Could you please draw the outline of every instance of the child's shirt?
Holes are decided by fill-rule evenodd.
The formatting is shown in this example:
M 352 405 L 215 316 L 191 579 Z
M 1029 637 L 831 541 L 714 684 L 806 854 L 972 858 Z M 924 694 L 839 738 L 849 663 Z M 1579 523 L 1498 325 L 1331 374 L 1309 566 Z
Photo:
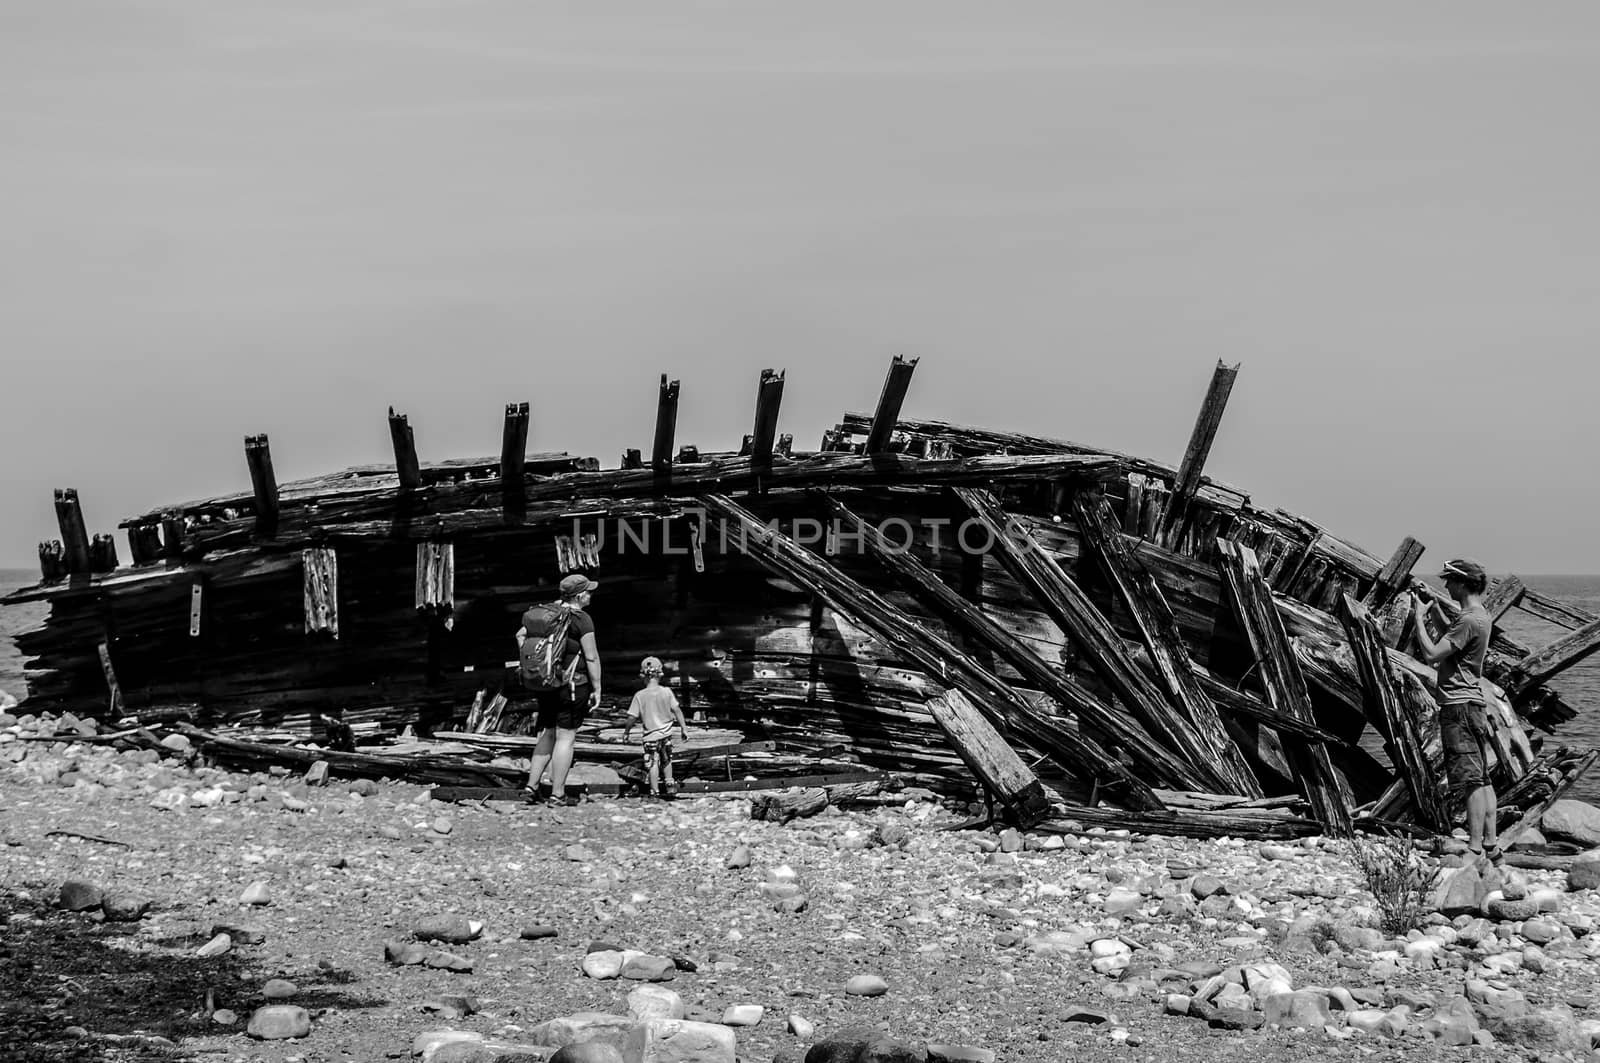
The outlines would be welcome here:
M 645 687 L 634 695 L 628 711 L 628 716 L 641 720 L 644 730 L 643 740 L 649 742 L 668 737 L 677 718 L 678 702 L 670 688 L 658 685 Z

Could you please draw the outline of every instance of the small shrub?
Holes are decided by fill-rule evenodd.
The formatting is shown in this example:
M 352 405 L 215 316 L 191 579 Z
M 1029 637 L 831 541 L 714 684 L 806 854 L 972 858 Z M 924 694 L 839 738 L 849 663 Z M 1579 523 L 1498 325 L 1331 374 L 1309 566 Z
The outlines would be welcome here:
M 1336 928 L 1334 923 L 1327 919 L 1319 919 L 1310 928 L 1307 935 L 1318 952 L 1325 954 L 1329 952 L 1334 942 Z
M 1388 936 L 1402 936 L 1411 929 L 1418 928 L 1431 911 L 1430 896 L 1439 878 L 1439 870 L 1425 863 L 1408 837 L 1353 838 L 1350 843 L 1351 858 L 1364 877 L 1366 887 L 1375 899 L 1380 913 L 1380 927 Z

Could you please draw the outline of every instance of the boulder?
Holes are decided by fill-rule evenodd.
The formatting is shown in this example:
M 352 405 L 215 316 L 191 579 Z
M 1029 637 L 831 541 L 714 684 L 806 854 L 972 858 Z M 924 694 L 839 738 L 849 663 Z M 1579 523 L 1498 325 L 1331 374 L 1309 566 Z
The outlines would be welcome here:
M 622 1046 L 635 1023 L 633 1017 L 597 1012 L 581 1012 L 549 1020 L 533 1028 L 529 1033 L 530 1040 L 536 1044 L 558 1048 L 577 1043 L 600 1041 Z
M 1325 994 L 1319 992 L 1304 990 L 1296 992 L 1285 992 L 1265 997 L 1262 1002 L 1264 1022 L 1267 1026 L 1319 1030 L 1332 1021 Z
M 1190 893 L 1196 901 L 1203 901 L 1215 895 L 1224 894 L 1228 892 L 1221 880 L 1209 874 L 1202 873 L 1194 877 L 1190 883 Z
M 1447 870 L 1441 875 L 1431 897 L 1432 906 L 1438 911 L 1446 915 L 1468 914 L 1475 915 L 1482 911 L 1487 895 L 1498 884 L 1485 876 L 1477 862 L 1470 862 L 1460 867 Z
M 857 1063 L 925 1063 L 928 1054 L 924 1048 L 891 1038 L 881 1038 L 867 1044 L 857 1058 Z
M 1488 900 L 1484 907 L 1485 913 L 1489 918 L 1503 922 L 1519 922 L 1533 918 L 1539 912 L 1538 901 L 1527 898 L 1514 900 L 1503 898 Z
M 252 1015 L 247 1026 L 247 1035 L 253 1038 L 265 1040 L 278 1040 L 307 1037 L 311 1031 L 311 1021 L 309 1013 L 303 1008 L 290 1005 L 273 1005 L 257 1009 Z
M 267 980 L 262 987 L 262 996 L 269 1000 L 286 1000 L 292 998 L 298 991 L 298 987 L 293 983 L 285 979 L 276 978 Z
M 1563 799 L 1555 802 L 1545 811 L 1539 826 L 1548 837 L 1571 841 L 1587 847 L 1600 846 L 1600 809 L 1586 802 L 1570 799 Z
M 82 880 L 69 880 L 62 883 L 58 896 L 57 906 L 68 911 L 86 911 L 103 906 L 104 894 L 100 887 Z
M 421 964 L 427 958 L 429 951 L 425 946 L 414 942 L 389 941 L 385 943 L 385 959 L 389 964 L 406 966 Z
M 626 1063 L 736 1063 L 736 1039 L 732 1030 L 723 1025 L 685 1020 L 654 1020 L 633 1026 L 623 1046 L 623 1055 Z
M 631 956 L 625 953 L 625 961 L 620 969 L 619 976 L 626 979 L 654 982 L 672 980 L 676 974 L 676 966 L 672 958 L 640 953 Z
M 107 920 L 114 922 L 135 922 L 141 919 L 149 909 L 152 903 L 149 898 L 136 894 L 119 890 L 106 894 L 102 902 L 102 909 Z
M 654 984 L 646 984 L 631 990 L 627 997 L 629 1014 L 635 1021 L 642 1022 L 657 1019 L 680 1019 L 685 1017 L 685 1009 L 682 999 L 676 992 Z
M 570 1044 L 562 1047 L 549 1057 L 550 1063 L 624 1063 L 624 1058 L 620 1049 L 614 1044 L 603 1041 L 589 1041 Z
M 1422 1024 L 1424 1033 L 1449 1045 L 1469 1045 L 1474 1043 L 1474 1036 L 1481 1027 L 1472 1006 L 1465 997 L 1455 996 L 1440 1004 Z
M 412 932 L 419 941 L 440 941 L 453 944 L 461 944 L 474 940 L 481 934 L 483 927 L 482 923 L 457 914 L 442 914 L 424 918 L 416 924 Z
M 457 973 L 470 973 L 474 967 L 474 961 L 469 958 L 438 950 L 428 952 L 422 961 L 423 965 L 430 968 L 439 969 Z
M 851 977 L 845 985 L 845 991 L 847 995 L 875 997 L 884 995 L 888 991 L 888 986 L 884 979 L 874 974 L 864 974 Z

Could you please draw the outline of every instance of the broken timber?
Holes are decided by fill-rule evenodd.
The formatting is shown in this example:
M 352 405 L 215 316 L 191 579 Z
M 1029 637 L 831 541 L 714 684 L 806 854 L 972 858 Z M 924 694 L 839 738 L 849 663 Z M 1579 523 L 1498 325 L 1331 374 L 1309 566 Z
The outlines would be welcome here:
M 1190 505 L 1199 489 L 1204 465 L 1214 441 L 1232 388 L 1239 371 L 1239 365 L 1227 366 L 1219 360 L 1192 432 L 1189 443 L 1175 478 L 1174 488 L 1161 522 L 1157 539 L 1163 545 L 1171 548 L 1181 537 L 1188 519 Z
M 1141 808 L 1161 808 L 1161 804 L 1147 785 L 1091 743 L 1056 721 L 1048 719 L 997 677 L 936 634 L 921 629 L 917 621 L 759 519 L 726 496 L 708 495 L 701 500 L 708 510 L 730 520 L 739 548 L 773 571 L 824 598 L 833 607 L 868 628 L 949 686 L 961 685 L 983 708 L 1029 743 L 1093 778 L 1118 783 L 1125 800 Z M 990 769 L 991 763 L 985 751 L 956 745 L 957 752 L 990 791 L 1022 818 L 1028 809 L 1027 795 L 1001 789 L 1005 781 Z
M 1263 578 L 1253 549 L 1219 539 L 1220 566 L 1235 611 L 1260 668 L 1261 681 L 1269 702 L 1277 709 L 1307 722 L 1314 721 L 1304 677 L 1290 647 L 1269 588 Z M 1352 834 L 1349 798 L 1324 746 L 1294 738 L 1284 743 L 1316 818 L 1330 834 L 1343 837 Z

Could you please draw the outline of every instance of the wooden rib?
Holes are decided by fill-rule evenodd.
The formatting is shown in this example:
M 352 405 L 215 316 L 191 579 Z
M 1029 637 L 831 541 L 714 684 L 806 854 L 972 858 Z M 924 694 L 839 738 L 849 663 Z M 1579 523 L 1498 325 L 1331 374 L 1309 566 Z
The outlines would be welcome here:
M 272 462 L 268 437 L 265 433 L 245 438 L 245 453 L 251 477 L 255 504 L 255 531 L 258 536 L 271 537 L 276 534 L 279 512 L 279 493 Z
M 1181 539 L 1190 506 L 1200 486 L 1203 469 L 1218 430 L 1232 388 L 1239 370 L 1239 364 L 1229 367 L 1219 360 L 1215 369 L 1174 482 L 1173 492 L 1159 530 L 1158 541 L 1170 548 Z
M 1218 540 L 1219 564 L 1235 611 L 1259 665 L 1262 684 L 1273 707 L 1306 722 L 1315 722 L 1305 679 L 1290 647 L 1270 591 L 1261 574 L 1254 550 L 1225 540 Z M 1334 769 L 1325 746 L 1289 737 L 1283 743 L 1317 820 L 1333 835 L 1351 835 L 1350 799 Z
M 406 414 L 398 414 L 390 406 L 388 417 L 391 438 L 395 459 L 395 466 L 400 489 L 404 491 L 420 488 L 423 482 L 415 446 L 414 433 Z
M 527 403 L 506 404 L 500 463 L 500 481 L 502 497 L 502 511 L 508 516 L 520 514 L 525 502 L 525 481 L 526 447 L 529 428 L 529 407 Z
M 1387 651 L 1372 615 L 1363 604 L 1346 595 L 1340 599 L 1338 614 L 1357 665 L 1366 715 L 1386 736 L 1390 760 L 1406 783 L 1414 806 L 1425 826 L 1446 831 L 1449 822 L 1441 799 L 1445 793 L 1442 782 L 1435 774 L 1414 721 L 1400 703 L 1397 678 L 1392 670 Z
M 1244 756 L 1227 733 L 1213 703 L 1199 683 L 1174 614 L 1153 575 L 1131 552 L 1106 501 L 1080 493 L 1074 500 L 1074 510 L 1084 546 L 1108 578 L 1133 621 L 1160 679 L 1162 702 L 1169 707 L 1173 737 L 1194 751 L 1191 758 L 1205 762 L 1220 781 L 1219 789 L 1252 797 L 1261 795 L 1260 786 Z
M 1527 589 L 1521 578 L 1515 575 L 1509 575 L 1495 583 L 1482 598 L 1482 603 L 1492 620 L 1498 621 L 1512 608 L 1518 605 L 1523 599 Z
M 707 509 L 732 523 L 728 530 L 738 535 L 737 548 L 777 574 L 825 598 L 833 609 L 850 617 L 936 677 L 960 686 L 997 725 L 1009 728 L 1032 745 L 1092 779 L 1103 779 L 1118 784 L 1127 803 L 1150 810 L 1162 806 L 1147 784 L 1063 724 L 1042 714 L 1006 683 L 900 609 L 763 522 L 725 495 L 706 495 L 700 500 Z M 979 762 L 968 761 L 976 772 Z
M 664 473 L 671 470 L 680 384 L 678 380 L 669 381 L 666 374 L 661 374 L 659 387 L 658 402 L 650 465 L 655 472 Z
M 760 466 L 770 464 L 772 457 L 780 408 L 784 387 L 784 372 L 765 369 L 761 375 L 758 390 L 750 454 L 753 464 Z
M 1570 630 L 1585 626 L 1600 618 L 1595 614 L 1588 611 L 1557 600 L 1528 588 L 1519 603 L 1520 608 L 1547 621 Z
M 866 441 L 865 452 L 870 455 L 886 452 L 892 434 L 899 419 L 900 412 L 918 359 L 913 358 L 908 361 L 902 355 L 895 355 L 891 363 Z
M 1408 585 L 1411 571 L 1424 552 L 1426 547 L 1412 536 L 1406 536 L 1380 571 L 1361 603 L 1372 609 L 1381 609 L 1391 601 L 1399 591 Z
M 1153 688 L 1143 703 L 1132 707 L 1151 713 L 1144 730 L 1131 726 L 1109 705 L 1066 678 L 1013 635 L 942 582 L 907 551 L 887 542 L 882 534 L 837 500 L 829 499 L 832 516 L 840 522 L 841 534 L 858 539 L 869 553 L 907 586 L 920 603 L 1011 665 L 1030 683 L 1069 707 L 1084 725 L 1097 729 L 1122 744 L 1129 754 L 1149 775 L 1149 780 L 1183 789 L 1207 789 L 1224 785 L 1212 771 L 1205 771 L 1177 751 L 1172 730 L 1163 731 L 1169 741 L 1164 744 L 1149 732 L 1155 727 L 1164 727 L 1174 714 Z
M 67 569 L 70 574 L 87 574 L 90 570 L 90 541 L 82 513 L 78 492 L 73 488 L 62 488 L 54 491 L 54 505 L 65 554 Z

